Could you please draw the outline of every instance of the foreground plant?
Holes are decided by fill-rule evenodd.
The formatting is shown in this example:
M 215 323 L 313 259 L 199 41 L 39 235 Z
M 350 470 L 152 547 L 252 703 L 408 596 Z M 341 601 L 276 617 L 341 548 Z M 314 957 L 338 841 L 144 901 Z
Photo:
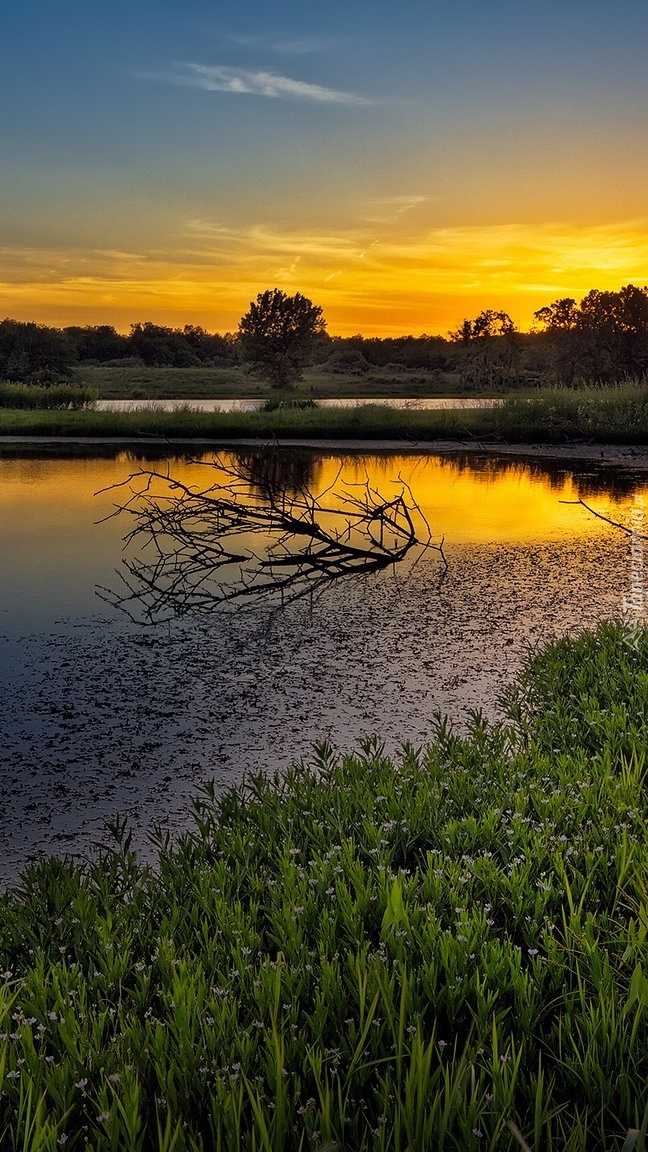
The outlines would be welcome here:
M 254 779 L 218 798 L 209 789 L 196 804 L 196 830 L 173 845 L 161 841 L 158 870 L 138 866 L 123 826 L 116 827 L 117 845 L 86 865 L 50 860 L 30 870 L 0 904 L 0 1078 L 0 1145 L 3 1149 L 310 1150 L 550 1149 L 557 1150 L 642 1149 L 648 1120 L 648 886 L 645 778 L 648 705 L 648 636 L 606 624 L 596 634 L 558 642 L 534 657 L 507 700 L 508 721 L 490 727 L 476 714 L 464 739 L 437 720 L 434 743 L 390 761 L 376 741 L 339 762 L 326 744 L 284 777 Z

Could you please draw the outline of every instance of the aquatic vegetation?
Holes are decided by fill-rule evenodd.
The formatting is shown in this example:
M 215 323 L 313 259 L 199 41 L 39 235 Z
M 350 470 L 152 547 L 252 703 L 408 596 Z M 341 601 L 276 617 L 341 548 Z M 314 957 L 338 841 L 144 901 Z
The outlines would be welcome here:
M 85 864 L 48 860 L 30 869 L 0 903 L 0 1147 L 11 1149 L 281 1149 L 426 1150 L 431 1149 L 640 1150 L 648 1123 L 648 904 L 646 758 L 648 703 L 648 633 L 609 623 L 582 637 L 558 641 L 533 655 L 506 699 L 507 720 L 489 726 L 477 712 L 464 739 L 438 718 L 433 742 L 390 761 L 377 740 L 340 759 L 326 743 L 282 778 L 257 777 L 219 797 L 207 789 L 195 803 L 195 830 L 174 844 L 160 840 L 158 869 L 138 865 L 123 824 L 114 826 L 115 845 Z

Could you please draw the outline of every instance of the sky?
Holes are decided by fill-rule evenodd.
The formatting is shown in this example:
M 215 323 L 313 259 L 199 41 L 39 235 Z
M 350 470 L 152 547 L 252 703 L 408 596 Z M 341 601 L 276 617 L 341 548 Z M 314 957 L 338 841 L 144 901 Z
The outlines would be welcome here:
M 506 310 L 524 330 L 532 324 L 534 310 L 560 297 L 648 281 L 648 6 L 644 0 L 547 0 L 541 5 L 523 0 L 331 0 L 319 7 L 295 0 L 233 2 L 193 0 L 4 0 L 0 104 L 0 315 L 59 325 L 109 323 L 126 332 L 131 323 L 200 324 L 212 331 L 233 331 L 255 295 L 269 287 L 305 294 L 322 307 L 332 335 L 444 334 L 487 307 Z

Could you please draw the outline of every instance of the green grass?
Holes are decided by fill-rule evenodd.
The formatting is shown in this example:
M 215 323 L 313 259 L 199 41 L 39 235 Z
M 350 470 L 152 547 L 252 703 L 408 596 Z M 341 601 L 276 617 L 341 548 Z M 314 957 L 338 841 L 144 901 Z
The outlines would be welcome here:
M 65 382 L 48 386 L 31 385 L 0 381 L 0 408 L 37 410 L 42 409 L 82 409 L 97 399 L 97 393 L 88 386 Z
M 166 398 L 188 400 L 202 398 L 246 398 L 267 397 L 270 393 L 269 385 L 237 368 L 112 368 L 81 366 L 74 371 L 78 381 L 96 390 L 101 398 L 118 399 Z M 308 371 L 299 389 L 300 394 L 322 398 L 408 396 L 466 395 L 473 394 L 462 387 L 457 374 L 425 371 L 413 371 L 395 375 L 377 368 L 365 376 L 348 373 L 327 373 L 315 368 Z
M 648 798 L 647 793 L 648 633 L 605 624 L 596 633 L 557 642 L 534 656 L 506 700 L 510 719 L 492 727 L 475 715 L 469 735 L 461 739 L 440 722 L 432 745 L 389 759 L 376 741 L 341 760 L 325 745 L 283 777 L 253 779 L 218 799 L 207 791 L 196 805 L 196 828 L 173 846 L 161 845 L 158 871 L 137 865 L 122 828 L 115 848 L 84 866 L 50 860 L 26 872 L 19 887 L 0 900 L 0 1145 L 3 1149 L 182 1150 L 324 1150 L 418 1152 L 532 1149 L 553 1152 L 643 1149 L 648 1116 Z
M 590 441 L 614 444 L 648 444 L 648 387 L 634 384 L 616 388 L 571 390 L 544 390 L 528 397 L 508 397 L 499 408 L 434 411 L 394 410 L 378 403 L 350 409 L 280 409 L 270 412 L 203 413 L 187 409 L 174 412 L 18 411 L 0 408 L 0 435 L 135 436 L 193 437 L 222 440 L 244 437 L 315 438 L 400 439 L 408 442 L 453 439 L 473 441 L 566 443 Z
M 195 398 L 250 398 L 266 396 L 269 390 L 266 384 L 251 377 L 238 368 L 161 368 L 133 367 L 115 368 L 80 366 L 74 371 L 75 379 L 96 390 L 100 398 L 111 399 L 174 399 L 189 400 Z
M 29 412 L 0 409 L 0 435 L 98 436 L 113 437 L 151 436 L 188 437 L 222 440 L 244 437 L 273 438 L 378 438 L 433 439 L 446 436 L 467 435 L 468 422 L 462 420 L 464 413 L 396 411 L 376 405 L 367 405 L 356 409 L 278 409 L 271 412 L 239 412 L 209 413 L 186 410 L 171 412 L 139 411 L 133 412 L 57 411 Z
M 588 439 L 611 443 L 648 443 L 648 384 L 630 382 L 613 387 L 586 387 L 578 389 L 544 389 L 525 397 L 509 396 L 495 419 L 502 435 L 511 439 L 524 438 L 557 442 L 578 439 Z

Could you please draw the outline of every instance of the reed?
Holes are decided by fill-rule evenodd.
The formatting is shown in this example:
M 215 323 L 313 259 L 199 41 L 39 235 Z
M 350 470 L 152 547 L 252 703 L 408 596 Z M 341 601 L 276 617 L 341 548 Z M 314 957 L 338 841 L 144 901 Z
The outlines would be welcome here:
M 64 383 L 48 386 L 30 385 L 0 381 L 0 408 L 18 410 L 50 409 L 73 410 L 85 408 L 92 404 L 97 398 L 97 392 L 90 387 L 73 383 Z

